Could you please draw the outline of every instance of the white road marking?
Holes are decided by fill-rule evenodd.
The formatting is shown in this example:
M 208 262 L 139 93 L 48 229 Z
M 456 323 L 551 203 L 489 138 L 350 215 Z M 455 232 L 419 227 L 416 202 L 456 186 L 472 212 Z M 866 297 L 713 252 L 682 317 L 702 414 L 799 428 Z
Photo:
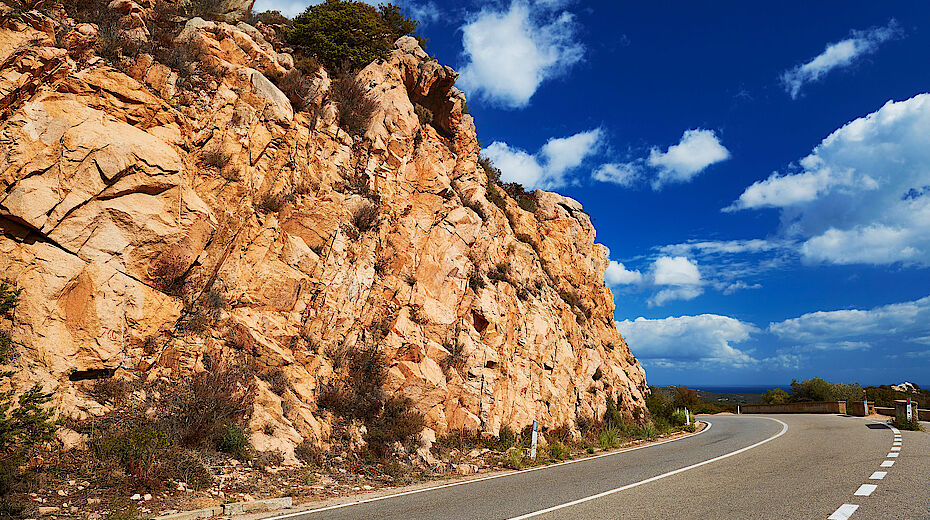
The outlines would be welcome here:
M 827 520 L 848 520 L 853 513 L 858 509 L 859 505 L 847 504 L 842 504 Z
M 644 445 L 619 450 L 584 458 L 571 460 L 549 465 L 530 468 L 523 470 L 494 475 L 430 487 L 417 489 L 340 504 L 269 517 L 262 520 L 280 520 L 293 517 L 344 508 L 357 505 L 381 501 L 393 498 L 410 495 L 489 480 L 518 475 L 534 471 L 543 470 L 574 463 L 582 462 L 605 457 L 612 456 L 647 448 L 684 439 L 692 438 L 711 429 L 712 423 L 704 421 L 707 425 L 703 430 L 690 435 Z
M 895 458 L 899 456 L 901 454 L 897 452 L 891 452 L 887 454 L 887 457 L 891 458 Z
M 710 459 L 637 482 L 623 486 L 600 493 L 540 510 L 512 518 L 508 520 L 522 520 L 542 515 L 607 496 L 648 483 L 706 465 L 744 452 L 769 442 L 783 435 L 788 429 L 788 425 L 780 420 L 766 417 L 760 417 L 780 423 L 783 427 L 781 431 L 773 436 L 751 445 L 729 453 Z M 844 516 L 843 520 L 849 516 Z
M 881 467 L 891 467 L 894 465 L 895 461 L 891 460 L 886 460 L 881 463 Z
M 870 484 L 862 484 L 853 495 L 858 496 L 870 496 L 874 492 L 878 485 Z
M 880 480 L 884 478 L 887 474 L 887 472 L 885 471 L 875 471 L 869 478 L 873 480 Z
M 895 446 L 891 448 L 891 451 L 901 451 L 901 447 L 899 446 Z
M 891 427 L 891 431 L 892 430 L 894 434 L 899 435 L 901 434 L 900 430 L 894 427 Z

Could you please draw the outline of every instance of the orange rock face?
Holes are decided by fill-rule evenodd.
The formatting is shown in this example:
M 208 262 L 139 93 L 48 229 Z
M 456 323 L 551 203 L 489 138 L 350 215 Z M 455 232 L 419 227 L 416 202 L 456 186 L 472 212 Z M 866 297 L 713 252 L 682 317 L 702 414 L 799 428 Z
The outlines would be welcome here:
M 74 370 L 117 368 L 117 377 L 184 377 L 204 367 L 203 356 L 222 357 L 240 348 L 257 366 L 280 368 L 291 383 L 284 395 L 276 395 L 260 380 L 251 422 L 257 448 L 278 450 L 293 461 L 293 447 L 304 439 L 326 444 L 333 417 L 315 405 L 320 387 L 339 373 L 330 354 L 376 343 L 388 364 L 386 391 L 408 395 L 436 434 L 463 428 L 496 434 L 503 425 L 518 431 L 537 418 L 542 425 L 574 427 L 578 417 L 602 416 L 609 395 L 631 419 L 644 416 L 645 374 L 614 326 L 612 293 L 605 287 L 606 249 L 595 243 L 595 229 L 577 201 L 552 193 L 535 191 L 538 210 L 530 214 L 507 196 L 502 208 L 489 202 L 472 117 L 463 113 L 464 95 L 453 87 L 457 73 L 429 58 L 411 37 L 401 38 L 389 59 L 369 65 L 358 76 L 378 108 L 363 135 L 352 136 L 338 125 L 340 109 L 326 94 L 331 82 L 324 71 L 309 79 L 319 93 L 311 114 L 296 109 L 271 80 L 293 67 L 293 58 L 275 51 L 252 26 L 190 20 L 178 41 L 198 41 L 214 77 L 208 88 L 179 87 L 177 74 L 144 53 L 119 71 L 96 59 L 75 61 L 46 33 L 47 18 L 0 30 L 0 133 L 0 270 L 25 290 L 12 324 L 21 378 L 37 380 L 56 392 L 60 412 L 80 418 L 106 411 L 67 379 Z M 210 293 L 228 302 L 200 332 L 178 328 Z M 352 225 L 354 214 L 368 204 L 378 209 L 371 226 Z M 415 103 L 430 109 L 433 122 L 417 118 Z M 69 35 L 70 41 L 93 36 L 86 26 Z M 169 289 L 165 278 L 183 281 Z

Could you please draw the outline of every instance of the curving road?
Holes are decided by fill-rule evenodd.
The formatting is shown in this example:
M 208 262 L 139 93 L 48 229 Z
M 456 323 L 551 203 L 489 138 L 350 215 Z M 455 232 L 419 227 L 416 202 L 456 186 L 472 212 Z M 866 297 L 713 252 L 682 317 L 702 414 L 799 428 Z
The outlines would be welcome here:
M 271 517 L 277 519 L 309 520 L 324 519 L 524 519 L 667 519 L 691 517 L 747 519 L 764 518 L 793 519 L 930 519 L 930 476 L 930 433 L 902 432 L 898 441 L 890 428 L 868 419 L 829 415 L 701 416 L 711 427 L 698 434 L 682 439 L 545 468 L 504 474 L 386 495 L 362 497 L 362 503 L 340 504 Z

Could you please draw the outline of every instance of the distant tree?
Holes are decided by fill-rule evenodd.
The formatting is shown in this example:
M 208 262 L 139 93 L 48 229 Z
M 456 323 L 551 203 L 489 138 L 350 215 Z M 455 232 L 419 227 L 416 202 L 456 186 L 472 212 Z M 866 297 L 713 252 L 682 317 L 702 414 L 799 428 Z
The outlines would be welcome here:
M 358 69 L 375 60 L 387 58 L 397 38 L 413 33 L 419 22 L 403 17 L 399 8 L 390 4 L 380 5 L 377 9 L 362 2 L 347 0 L 327 0 L 321 4 L 309 7 L 294 19 L 293 28 L 284 33 L 288 42 L 299 47 L 309 54 L 317 56 L 318 61 L 331 72 L 341 68 Z
M 821 378 L 816 377 L 798 382 L 796 379 L 791 382 L 792 391 L 791 396 L 791 401 L 796 402 L 827 401 L 833 400 L 833 394 L 831 386 L 828 382 Z
M 699 397 L 695 391 L 684 386 L 677 386 L 675 389 L 675 394 L 673 400 L 673 405 L 676 407 L 688 407 L 694 410 L 695 406 L 699 405 L 701 401 Z
M 781 404 L 786 403 L 790 400 L 790 396 L 787 392 L 780 388 L 775 388 L 766 391 L 763 395 L 763 402 L 767 404 Z

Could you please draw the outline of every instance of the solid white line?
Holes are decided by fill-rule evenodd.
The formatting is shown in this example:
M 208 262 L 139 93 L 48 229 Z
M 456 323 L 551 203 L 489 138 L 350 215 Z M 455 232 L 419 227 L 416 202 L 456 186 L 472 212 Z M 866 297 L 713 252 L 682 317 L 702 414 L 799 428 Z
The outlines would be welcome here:
M 887 474 L 887 472 L 885 471 L 875 471 L 869 478 L 873 480 L 880 480 L 884 478 Z
M 847 504 L 842 504 L 827 520 L 848 520 L 853 513 L 858 509 L 859 505 Z
M 781 436 L 788 430 L 788 425 L 780 420 L 766 417 L 761 418 L 772 420 L 779 423 L 783 426 L 781 431 L 775 435 L 757 443 L 726 454 L 656 476 L 634 483 L 593 495 L 558 505 L 512 518 L 508 520 L 523 520 L 566 508 L 610 495 L 648 483 L 730 457 L 744 452 L 756 447 L 760 446 Z
M 887 454 L 887 457 L 891 458 L 895 458 L 899 456 L 901 454 L 897 452 L 891 452 Z
M 891 467 L 894 465 L 895 461 L 891 460 L 886 460 L 881 463 L 881 467 Z
M 853 495 L 858 496 L 870 496 L 874 492 L 878 485 L 870 484 L 862 484 Z
M 606 453 L 584 458 L 571 460 L 549 465 L 539 466 L 522 470 L 456 482 L 430 487 L 417 489 L 329 506 L 265 518 L 264 520 L 278 520 L 338 509 L 410 495 L 473 483 L 524 474 L 529 472 L 548 469 L 569 464 L 588 461 L 604 457 L 612 456 L 660 445 L 684 439 L 692 438 L 711 429 L 712 423 L 704 421 L 707 426 L 702 430 L 693 434 L 676 438 Z
M 901 434 L 900 430 L 894 427 L 891 427 L 891 431 L 892 430 L 894 434 L 899 435 Z

